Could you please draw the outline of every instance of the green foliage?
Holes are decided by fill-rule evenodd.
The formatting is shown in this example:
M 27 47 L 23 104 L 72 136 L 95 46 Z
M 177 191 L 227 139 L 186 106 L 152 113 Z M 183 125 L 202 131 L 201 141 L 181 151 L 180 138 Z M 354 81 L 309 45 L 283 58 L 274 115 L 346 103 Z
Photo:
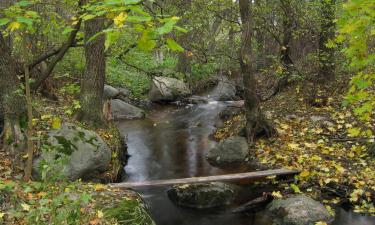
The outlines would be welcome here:
M 136 33 L 138 37 L 137 44 L 139 49 L 145 51 L 152 51 L 157 45 L 158 41 L 162 42 L 163 38 L 162 35 L 169 33 L 175 29 L 180 32 L 183 30 L 175 25 L 179 19 L 178 17 L 168 17 L 156 15 L 152 15 L 145 10 L 143 5 L 138 3 L 142 1 L 130 0 L 126 1 L 118 0 L 109 0 L 105 1 L 101 1 L 91 4 L 84 5 L 85 13 L 80 17 L 83 21 L 98 17 L 104 17 L 113 20 L 113 25 L 103 31 L 107 36 L 105 45 L 107 49 L 121 37 L 120 33 L 127 32 Z M 174 51 L 183 51 L 183 48 L 171 39 L 167 39 L 167 46 L 171 48 Z M 92 37 L 89 41 L 97 37 L 99 34 Z
M 346 104 L 352 104 L 356 115 L 365 122 L 370 123 L 374 117 L 375 97 L 374 86 L 375 88 L 375 53 L 373 49 L 375 32 L 375 2 L 371 0 L 351 0 L 343 4 L 340 18 L 338 22 L 340 35 L 337 38 L 337 42 L 344 43 L 343 51 L 347 58 L 348 59 L 349 69 L 354 74 L 355 74 L 351 81 L 351 86 L 348 94 L 346 98 Z
M 136 199 L 133 200 L 125 201 L 120 202 L 116 208 L 105 209 L 104 213 L 105 217 L 109 219 L 115 219 L 118 223 L 120 225 L 153 225 L 155 224 L 152 219 L 147 212 L 140 201 Z
M 115 59 L 110 59 L 112 60 L 108 60 L 107 67 L 107 82 L 112 85 L 116 87 L 122 87 L 126 88 L 130 90 L 133 96 L 139 98 L 146 94 L 149 89 L 150 85 L 150 78 L 146 75 L 141 73 L 133 68 L 130 68 L 120 61 Z
M 68 183 L 64 182 L 58 184 L 34 182 L 28 183 L 19 183 L 8 181 L 0 181 L 0 192 L 5 193 L 8 197 L 8 202 L 6 203 L 10 209 L 4 213 L 3 217 L 0 221 L 3 220 L 9 224 L 19 224 L 22 220 L 22 224 L 44 225 L 53 224 L 65 224 L 70 225 L 81 224 L 87 217 L 82 209 L 88 205 L 91 201 L 91 196 L 85 191 L 78 191 L 78 187 L 82 184 L 78 182 L 72 182 Z

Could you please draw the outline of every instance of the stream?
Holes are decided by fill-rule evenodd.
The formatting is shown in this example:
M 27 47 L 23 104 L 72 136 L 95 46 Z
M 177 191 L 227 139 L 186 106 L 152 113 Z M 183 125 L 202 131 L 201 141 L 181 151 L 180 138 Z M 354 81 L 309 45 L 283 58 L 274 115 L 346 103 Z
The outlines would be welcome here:
M 151 110 L 146 119 L 140 120 L 126 121 L 119 123 L 120 131 L 127 137 L 128 151 L 131 156 L 125 169 L 127 174 L 126 181 L 141 181 L 161 179 L 183 178 L 201 176 L 225 174 L 250 171 L 250 168 L 220 169 L 211 166 L 204 157 L 207 151 L 216 144 L 210 137 L 219 114 L 226 107 L 232 102 L 220 102 L 211 100 L 207 103 L 203 104 L 183 106 L 163 105 L 156 106 Z M 141 193 L 150 210 L 155 222 L 159 225 L 264 225 L 272 225 L 272 221 L 262 212 L 248 215 L 231 213 L 229 207 L 205 210 L 199 210 L 179 207 L 174 205 L 168 198 L 166 192 L 169 187 L 153 187 L 151 188 L 140 188 L 135 191 Z M 360 215 L 351 211 L 347 211 L 339 207 L 336 211 L 336 218 L 332 225 L 375 225 L 375 218 Z M 266 189 L 252 188 L 245 184 L 242 198 L 244 202 L 261 193 Z

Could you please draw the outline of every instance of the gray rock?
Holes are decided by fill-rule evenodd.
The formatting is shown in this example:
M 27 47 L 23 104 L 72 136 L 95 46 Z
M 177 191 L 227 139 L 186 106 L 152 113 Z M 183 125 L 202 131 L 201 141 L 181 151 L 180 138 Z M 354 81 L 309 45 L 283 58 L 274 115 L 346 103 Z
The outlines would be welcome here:
M 314 123 L 315 123 L 322 121 L 327 121 L 328 119 L 328 118 L 324 116 L 314 115 L 310 117 L 310 120 Z
M 232 203 L 236 199 L 237 195 L 237 191 L 234 185 L 227 184 L 219 182 L 214 182 L 212 183 L 197 184 L 193 184 L 177 185 L 172 187 L 168 192 L 168 196 L 176 205 L 193 208 L 200 208 L 198 209 L 207 208 L 218 207 L 228 205 Z
M 39 157 L 36 157 L 33 163 L 33 176 L 40 179 L 42 176 L 41 166 L 48 165 L 49 169 L 47 175 L 48 177 L 61 175 L 63 177 L 71 180 L 84 179 L 89 179 L 95 177 L 98 173 L 106 171 L 109 167 L 111 156 L 111 150 L 98 134 L 72 124 L 63 124 L 60 129 L 49 132 L 46 143 L 48 147 L 48 151 L 44 151 Z
M 125 96 L 126 97 L 130 96 L 131 93 L 128 89 L 120 87 L 116 89 L 119 91 L 119 95 Z
M 225 101 L 236 100 L 236 86 L 235 82 L 231 81 L 227 78 L 225 77 L 221 77 L 217 85 L 212 91 L 210 94 L 210 97 L 216 100 L 221 101 Z
M 115 121 L 116 120 L 122 120 L 139 119 L 143 119 L 145 116 L 145 114 L 143 110 L 139 108 L 129 104 L 123 101 L 118 99 L 115 99 L 111 101 L 111 105 L 112 115 Z
M 104 91 L 103 96 L 104 94 L 104 99 L 112 99 L 116 97 L 120 92 L 119 90 L 109 85 L 104 85 Z
M 174 78 L 164 77 L 155 77 L 152 82 L 151 88 L 149 93 L 148 95 L 150 100 L 154 102 L 169 101 L 175 101 L 183 97 L 189 96 L 191 93 L 190 89 L 187 86 L 184 82 Z
M 221 141 L 213 148 L 209 150 L 207 157 L 208 161 L 213 165 L 217 166 L 224 165 L 222 166 L 233 164 L 237 164 L 245 161 L 247 156 L 248 156 L 249 150 L 246 138 L 237 136 L 233 136 Z
M 273 220 L 274 224 L 279 225 L 315 225 L 315 223 L 319 221 L 330 222 L 334 219 L 333 218 L 322 204 L 304 195 L 300 194 L 284 199 L 277 199 L 271 202 L 267 207 L 267 212 Z
M 240 114 L 244 111 L 244 109 L 239 107 L 234 107 L 230 106 L 226 108 L 219 114 L 220 119 L 225 120 L 226 120 Z

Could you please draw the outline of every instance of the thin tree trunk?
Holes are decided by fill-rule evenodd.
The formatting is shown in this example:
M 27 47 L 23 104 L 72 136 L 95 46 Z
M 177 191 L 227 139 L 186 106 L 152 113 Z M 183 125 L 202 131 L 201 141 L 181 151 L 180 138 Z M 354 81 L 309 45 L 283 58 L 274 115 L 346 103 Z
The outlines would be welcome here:
M 178 62 L 176 67 L 176 71 L 185 75 L 186 78 L 190 78 L 191 70 L 191 58 L 187 53 L 185 50 L 184 52 L 182 52 L 178 53 Z M 183 34 L 179 37 L 178 42 L 186 49 L 189 44 L 191 40 L 192 35 L 191 34 L 192 30 L 188 32 Z M 180 13 L 183 19 L 179 23 L 184 24 L 188 22 L 186 18 L 183 15 L 185 11 L 190 9 L 191 8 L 192 0 L 183 0 L 181 5 L 184 10 Z
M 293 62 L 290 56 L 291 51 L 290 44 L 292 37 L 293 24 L 292 17 L 292 11 L 291 4 L 290 0 L 281 0 L 281 6 L 283 13 L 283 18 L 282 22 L 283 32 L 282 45 L 280 48 L 280 60 L 283 65 L 283 71 L 285 76 L 289 76 L 291 74 L 292 70 Z
M 25 99 L 23 93 L 20 86 L 20 82 L 18 76 L 20 73 L 20 68 L 17 62 L 12 56 L 11 52 L 0 31 L 0 101 L 3 107 L 4 119 L 4 132 L 3 136 L 5 145 L 7 150 L 14 154 L 18 154 L 22 149 L 24 142 L 24 136 L 21 131 L 20 121 L 25 118 L 26 118 L 25 113 Z
M 86 64 L 85 71 L 81 79 L 81 91 L 80 96 L 81 110 L 79 114 L 78 119 L 89 124 L 96 126 L 101 126 L 104 124 L 103 113 L 103 94 L 105 78 L 105 49 L 104 45 L 105 39 L 104 33 L 100 35 L 93 40 L 89 41 L 91 37 L 102 31 L 104 27 L 104 18 L 98 17 L 85 22 L 85 44 L 86 42 L 85 50 Z
M 268 137 L 272 136 L 275 132 L 274 128 L 271 126 L 265 118 L 259 106 L 259 100 L 258 96 L 256 92 L 256 81 L 254 77 L 253 65 L 254 59 L 252 52 L 252 44 L 251 44 L 253 33 L 253 28 L 252 21 L 250 17 L 251 11 L 249 0 L 239 0 L 240 13 L 242 24 L 242 35 L 241 39 L 240 60 L 241 73 L 242 73 L 244 85 L 245 103 L 245 110 L 247 123 L 246 128 L 246 133 L 249 144 L 253 144 L 256 136 L 263 135 Z
M 27 65 L 24 66 L 25 74 L 25 89 L 26 93 L 27 109 L 28 120 L 27 137 L 27 161 L 25 169 L 24 168 L 25 174 L 24 179 L 27 183 L 30 180 L 32 171 L 33 155 L 34 148 L 32 140 L 33 132 L 33 127 L 32 122 L 33 118 L 32 109 L 32 100 L 30 90 L 30 78 L 29 69 Z
M 327 42 L 335 37 L 335 21 L 334 23 L 335 15 L 335 6 L 336 0 L 321 0 L 320 4 L 321 8 L 321 25 L 319 39 L 319 66 L 320 64 L 319 73 L 319 79 L 318 77 L 319 82 L 323 83 L 328 80 L 328 81 L 334 79 L 335 63 L 335 56 L 334 58 L 335 49 L 327 47 Z

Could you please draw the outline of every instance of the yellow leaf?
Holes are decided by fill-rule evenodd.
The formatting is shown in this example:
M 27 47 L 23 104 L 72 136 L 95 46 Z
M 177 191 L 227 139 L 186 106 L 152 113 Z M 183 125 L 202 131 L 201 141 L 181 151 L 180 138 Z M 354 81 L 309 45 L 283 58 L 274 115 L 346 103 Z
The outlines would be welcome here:
M 300 177 L 304 177 L 302 178 L 307 177 L 310 175 L 310 172 L 305 170 L 306 171 L 302 171 L 300 174 Z
M 358 137 L 359 136 L 361 131 L 359 130 L 361 129 L 355 128 L 352 128 L 348 129 L 349 136 L 354 137 Z
M 94 185 L 95 192 L 96 191 L 101 191 L 105 189 L 105 185 L 101 184 L 98 184 Z
M 52 118 L 53 116 L 50 114 L 45 114 L 47 115 L 42 115 L 41 118 L 43 120 L 48 120 Z
M 37 197 L 41 198 L 47 196 L 47 193 L 45 192 L 39 192 L 37 195 Z
M 114 20 L 114 24 L 118 27 L 119 27 L 123 26 L 126 20 L 127 16 L 127 14 L 123 12 L 121 12 L 118 16 L 113 19 Z
M 316 155 L 313 155 L 311 158 L 311 160 L 316 161 L 320 161 L 322 158 Z
M 321 221 L 317 222 L 316 221 L 315 225 L 329 225 L 325 222 Z
M 294 149 L 294 150 L 299 148 L 299 144 L 295 143 L 290 143 L 288 144 L 289 148 Z
M 28 204 L 24 203 L 22 203 L 21 206 L 23 210 L 28 211 L 30 210 L 30 206 Z
M 17 30 L 21 27 L 21 23 L 15 21 L 11 23 L 10 23 L 7 28 L 7 30 L 8 30 L 12 31 Z
M 61 119 L 57 117 L 54 117 L 52 120 L 52 129 L 60 129 L 61 127 Z
M 100 210 L 98 210 L 97 213 L 97 217 L 100 219 L 104 217 L 104 213 Z
M 0 212 L 0 221 L 4 216 L 5 214 Z
M 282 198 L 283 197 L 280 191 L 276 191 L 278 192 L 275 191 L 273 193 L 272 191 L 272 196 L 276 198 Z

